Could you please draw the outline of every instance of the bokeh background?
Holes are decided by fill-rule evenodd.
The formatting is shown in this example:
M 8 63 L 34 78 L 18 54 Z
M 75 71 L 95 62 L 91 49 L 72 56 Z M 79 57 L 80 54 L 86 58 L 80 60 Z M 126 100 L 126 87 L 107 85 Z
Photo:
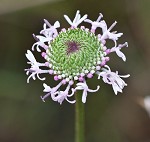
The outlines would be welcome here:
M 62 16 L 66 14 L 73 18 L 76 10 L 80 10 L 82 15 L 87 13 L 92 20 L 96 19 L 99 12 L 103 13 L 105 21 L 110 25 L 116 20 L 118 23 L 114 30 L 125 33 L 118 42 L 122 43 L 128 41 L 130 47 L 122 49 L 127 57 L 127 61 L 125 63 L 115 55 L 111 55 L 111 60 L 109 64 L 114 71 L 117 70 L 122 74 L 131 74 L 130 78 L 126 80 L 128 87 L 125 87 L 123 94 L 119 94 L 115 96 L 111 87 L 101 82 L 101 89 L 97 93 L 88 95 L 87 102 L 85 105 L 86 117 L 86 124 L 85 128 L 86 134 L 86 142 L 150 142 L 150 118 L 144 107 L 144 97 L 150 95 L 150 46 L 150 0 L 115 0 L 111 1 L 101 0 L 77 0 L 75 1 L 63 0 L 0 0 L 0 142 L 74 142 L 74 106 L 64 102 L 62 106 L 48 98 L 44 104 L 39 97 L 43 94 L 43 89 L 42 82 L 38 80 L 35 81 L 31 80 L 29 85 L 26 82 L 27 77 L 25 74 L 24 69 L 28 67 L 25 55 L 27 49 L 31 49 L 32 44 L 36 41 L 32 38 L 32 33 L 38 34 L 42 27 L 44 18 L 53 23 L 57 20 L 61 22 L 61 27 L 67 27 L 69 26 Z M 93 79 L 88 82 L 91 88 L 96 88 L 97 80 Z M 54 83 L 52 77 L 45 81 L 53 86 Z M 37 53 L 38 60 L 42 61 L 41 56 Z

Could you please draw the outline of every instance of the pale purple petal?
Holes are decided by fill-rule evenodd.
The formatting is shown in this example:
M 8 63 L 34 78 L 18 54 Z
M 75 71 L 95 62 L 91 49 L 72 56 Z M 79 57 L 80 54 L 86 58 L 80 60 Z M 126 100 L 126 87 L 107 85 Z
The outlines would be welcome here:
M 82 102 L 85 103 L 86 102 L 87 92 L 88 91 L 84 90 L 82 96 Z
M 48 84 L 43 83 L 44 90 L 42 91 L 45 92 L 50 92 L 51 90 L 50 86 L 46 85 Z
M 64 17 L 66 20 L 71 26 L 71 27 L 75 28 L 88 17 L 86 16 L 88 15 L 84 15 L 80 20 L 81 15 L 80 17 L 79 11 L 79 9 L 76 13 L 74 20 L 72 22 L 70 19 L 67 15 L 64 15 Z
M 25 54 L 28 60 L 32 62 L 36 62 L 36 60 L 34 56 L 30 50 L 27 50 L 27 53 Z
M 100 77 L 101 76 L 104 82 L 108 84 L 112 85 L 112 87 L 116 95 L 117 95 L 118 92 L 122 92 L 122 89 L 125 88 L 123 87 L 128 85 L 123 81 L 125 80 L 122 80 L 120 75 L 118 75 L 118 72 L 111 72 L 110 68 L 108 66 L 104 66 L 107 68 L 102 68 L 103 71 L 99 73 L 98 71 L 99 79 Z M 129 75 L 125 75 L 125 77 L 129 77 Z
M 116 54 L 121 58 L 122 58 L 123 61 L 126 61 L 126 57 L 123 52 L 122 52 L 118 49 L 117 51 L 116 49 Z
M 72 25 L 73 24 L 69 17 L 66 15 L 64 15 L 64 17 L 69 24 Z
M 73 23 L 77 22 L 80 18 L 80 13 L 79 15 L 80 11 L 78 9 L 75 16 L 75 17 L 73 21 Z
M 60 26 L 59 20 L 58 22 L 57 20 L 54 24 L 54 28 L 59 28 Z
M 97 92 L 99 90 L 100 86 L 98 84 L 97 89 L 93 90 L 92 89 L 88 89 L 88 92 Z

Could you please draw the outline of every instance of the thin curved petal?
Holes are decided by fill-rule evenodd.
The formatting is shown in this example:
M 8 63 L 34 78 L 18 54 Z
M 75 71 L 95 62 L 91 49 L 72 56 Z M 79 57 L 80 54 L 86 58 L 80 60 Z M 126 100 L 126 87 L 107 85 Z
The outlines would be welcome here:
M 97 92 L 99 90 L 100 86 L 98 84 L 97 89 L 93 90 L 92 89 L 88 89 L 88 92 Z
M 76 103 L 76 100 L 70 101 L 70 99 L 69 101 L 67 97 L 66 99 L 67 101 L 72 104 Z
M 82 102 L 85 103 L 86 103 L 87 91 L 84 90 L 82 96 Z
M 85 19 L 84 22 L 91 23 L 93 22 L 89 19 Z
M 123 61 L 126 61 L 126 56 L 123 54 L 124 53 L 119 50 L 116 50 L 116 54 L 121 58 L 122 58 Z

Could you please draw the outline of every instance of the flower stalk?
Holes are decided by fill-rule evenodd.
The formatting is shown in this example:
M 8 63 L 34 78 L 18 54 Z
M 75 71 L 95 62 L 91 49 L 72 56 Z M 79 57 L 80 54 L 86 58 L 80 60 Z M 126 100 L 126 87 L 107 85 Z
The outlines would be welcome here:
M 85 127 L 84 116 L 85 115 L 84 112 L 84 103 L 82 103 L 82 96 L 81 94 L 77 94 L 77 91 L 75 95 L 76 100 L 75 107 L 75 142 L 84 142 L 85 140 L 85 130 L 84 132 L 85 128 L 83 127 Z

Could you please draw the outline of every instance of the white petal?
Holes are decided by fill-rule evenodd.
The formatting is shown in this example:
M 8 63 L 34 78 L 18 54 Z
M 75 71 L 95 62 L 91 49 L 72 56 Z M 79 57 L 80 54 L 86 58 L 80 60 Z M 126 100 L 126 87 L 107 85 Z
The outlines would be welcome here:
M 25 54 L 28 60 L 32 62 L 32 63 L 35 62 L 36 62 L 36 60 L 34 56 L 30 50 L 27 50 L 27 54 Z
M 46 85 L 48 84 L 43 83 L 44 90 L 42 91 L 45 92 L 50 92 L 51 90 L 50 86 Z
M 67 95 L 69 97 L 73 96 L 75 92 L 75 89 L 72 88 L 71 92 L 72 90 L 72 93 Z
M 37 42 L 33 44 L 31 49 L 32 49 L 33 52 L 35 47 L 35 45 L 37 49 L 39 45 L 39 43 Z
M 88 91 L 84 90 L 82 96 L 82 102 L 85 103 L 86 102 L 87 92 Z
M 89 19 L 85 19 L 84 22 L 91 23 L 93 22 Z
M 64 17 L 69 24 L 72 25 L 73 24 L 69 17 L 66 15 L 64 15 Z
M 110 67 L 107 65 L 103 66 L 105 67 L 109 70 L 107 71 L 111 71 Z
M 43 30 L 40 31 L 40 34 L 43 34 L 43 31 L 46 30 L 46 23 L 44 23 L 43 26 Z
M 108 30 L 109 32 L 117 23 L 117 21 L 115 21 L 110 27 Z
M 86 83 L 79 83 L 75 84 L 78 86 L 82 86 Z
M 31 74 L 27 79 L 27 83 L 29 83 L 29 81 L 32 76 Z
M 116 34 L 108 32 L 108 35 L 109 39 L 116 40 L 114 41 L 119 40 L 117 39 L 123 35 L 123 33 L 120 33 Z
M 126 61 L 126 56 L 118 49 L 117 51 L 116 49 L 116 54 L 121 58 L 122 58 L 123 61 Z
M 103 34 L 107 31 L 107 25 L 105 21 L 103 19 L 101 22 L 102 28 L 101 26 Z
M 123 78 L 127 78 L 131 75 L 129 74 L 125 75 L 118 75 Z
M 43 82 L 46 78 L 45 77 L 41 78 L 38 73 L 37 75 L 38 79 L 42 80 Z
M 77 90 L 83 90 L 83 87 L 82 86 L 78 86 L 74 89 Z
M 45 24 L 50 27 L 51 27 L 51 24 L 47 21 L 49 20 L 44 19 Z
M 88 89 L 89 92 L 97 92 L 99 90 L 100 86 L 98 84 L 97 89 L 93 90 L 92 89 Z
M 59 28 L 60 26 L 59 20 L 58 22 L 57 20 L 54 24 L 54 28 Z
M 112 86 L 115 94 L 117 95 L 118 92 L 121 92 L 122 94 L 122 91 L 117 84 L 113 83 Z
M 103 17 L 102 13 L 99 13 L 99 16 L 96 21 L 98 22 L 102 19 L 100 18 L 104 18 Z
M 88 15 L 87 14 L 85 15 L 79 20 L 78 21 L 76 24 L 78 25 L 87 18 Z
M 76 100 L 70 101 L 70 99 L 69 101 L 67 97 L 66 99 L 67 101 L 72 104 L 76 103 Z
M 73 23 L 76 23 L 80 18 L 80 13 L 79 15 L 80 11 L 78 9 L 75 16 L 75 17 L 73 21 Z

